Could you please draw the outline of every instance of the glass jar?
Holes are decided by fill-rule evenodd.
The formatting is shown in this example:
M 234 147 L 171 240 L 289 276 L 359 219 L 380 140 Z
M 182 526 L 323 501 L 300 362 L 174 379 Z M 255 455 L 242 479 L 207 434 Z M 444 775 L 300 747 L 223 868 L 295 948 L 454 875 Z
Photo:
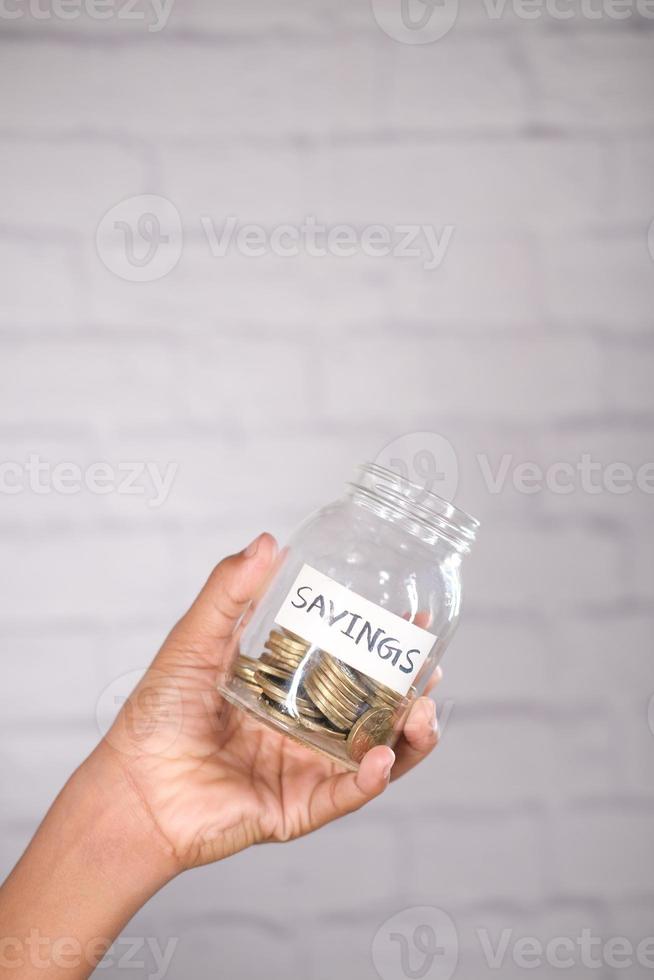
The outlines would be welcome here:
M 263 595 L 259 598 L 240 637 L 231 675 L 218 685 L 225 698 L 261 721 L 355 770 L 368 749 L 377 744 L 395 744 L 411 704 L 423 690 L 457 625 L 461 602 L 461 562 L 475 538 L 478 522 L 435 494 L 374 463 L 361 465 L 344 496 L 310 516 L 293 534 Z

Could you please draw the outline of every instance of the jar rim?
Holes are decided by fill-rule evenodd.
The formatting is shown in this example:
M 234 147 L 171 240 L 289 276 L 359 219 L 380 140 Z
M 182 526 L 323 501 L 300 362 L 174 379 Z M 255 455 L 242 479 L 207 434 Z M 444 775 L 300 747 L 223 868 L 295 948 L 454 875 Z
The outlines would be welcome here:
M 422 528 L 449 539 L 458 550 L 467 552 L 475 540 L 480 521 L 429 489 L 414 482 L 394 471 L 373 462 L 365 462 L 357 468 L 354 479 L 348 483 L 354 493 L 389 509 L 397 515 L 417 522 Z

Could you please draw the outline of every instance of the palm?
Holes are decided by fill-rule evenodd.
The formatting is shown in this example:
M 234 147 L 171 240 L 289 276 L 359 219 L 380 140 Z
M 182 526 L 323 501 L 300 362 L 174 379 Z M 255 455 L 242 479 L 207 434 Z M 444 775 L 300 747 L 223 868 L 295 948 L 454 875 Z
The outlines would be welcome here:
M 358 807 L 384 789 L 394 754 L 383 745 L 370 751 L 355 775 L 228 705 L 217 692 L 216 683 L 234 657 L 237 639 L 232 631 L 241 608 L 229 596 L 220 596 L 220 570 L 236 558 L 220 565 L 191 610 L 175 628 L 105 738 L 158 830 L 184 868 L 223 858 L 255 842 L 288 840 L 306 833 Z M 435 744 L 435 734 L 417 710 L 424 698 L 417 700 L 405 729 L 415 745 L 403 737 L 394 773 L 409 768 Z M 251 583 L 244 581 L 244 602 L 251 596 Z M 220 602 L 233 605 L 227 615 Z

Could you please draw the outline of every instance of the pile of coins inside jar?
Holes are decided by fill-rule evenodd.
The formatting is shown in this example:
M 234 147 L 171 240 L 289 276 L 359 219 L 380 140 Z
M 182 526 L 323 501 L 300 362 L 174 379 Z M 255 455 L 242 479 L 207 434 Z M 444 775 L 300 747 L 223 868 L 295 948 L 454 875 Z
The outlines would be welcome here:
M 279 628 L 271 630 L 260 658 L 256 660 L 238 654 L 234 666 L 234 676 L 256 694 L 260 704 L 272 719 L 289 726 L 317 733 L 343 745 L 349 759 L 358 764 L 369 749 L 378 744 L 392 744 L 398 720 L 415 694 L 415 688 L 405 697 L 354 669 L 322 650 L 316 649 L 304 640 L 284 629 Z

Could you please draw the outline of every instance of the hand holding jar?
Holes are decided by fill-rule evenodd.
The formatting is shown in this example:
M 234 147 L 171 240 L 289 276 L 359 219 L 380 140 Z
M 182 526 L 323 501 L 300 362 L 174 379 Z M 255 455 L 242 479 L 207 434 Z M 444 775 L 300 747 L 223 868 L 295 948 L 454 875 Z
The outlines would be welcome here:
M 290 840 L 363 806 L 428 755 L 438 740 L 435 705 L 426 695 L 441 676 L 437 663 L 456 622 L 460 604 L 459 561 L 472 539 L 477 524 L 444 502 L 376 467 L 364 467 L 344 498 L 310 518 L 279 555 L 272 537 L 261 534 L 246 550 L 219 563 L 188 613 L 177 624 L 100 743 L 66 783 L 0 893 L 0 927 L 20 952 L 35 930 L 45 936 L 64 935 L 81 951 L 74 965 L 66 960 L 66 980 L 81 980 L 90 974 L 126 922 L 164 884 L 185 869 L 224 858 L 252 844 Z
M 218 685 L 226 699 L 265 723 L 342 764 L 356 769 L 370 747 L 396 744 L 414 700 L 423 692 L 457 624 L 461 600 L 460 561 L 474 539 L 478 522 L 435 495 L 372 463 L 361 467 L 344 497 L 311 516 L 296 532 L 278 560 L 276 572 L 245 626 L 230 675 Z

